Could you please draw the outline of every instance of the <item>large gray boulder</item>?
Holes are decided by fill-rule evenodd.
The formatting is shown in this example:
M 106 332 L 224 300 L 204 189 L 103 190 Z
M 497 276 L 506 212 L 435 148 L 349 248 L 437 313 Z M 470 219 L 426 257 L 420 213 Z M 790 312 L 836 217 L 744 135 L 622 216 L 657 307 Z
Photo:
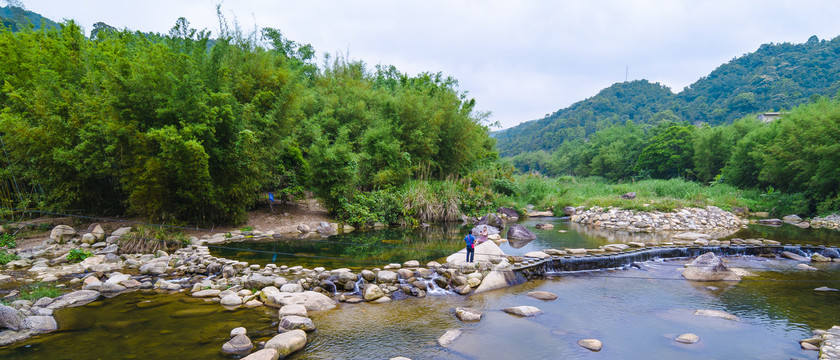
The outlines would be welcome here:
M 483 243 L 476 245 L 474 259 L 475 262 L 483 262 L 487 261 L 494 262 L 498 262 L 506 258 L 506 254 L 502 251 L 496 243 L 492 241 L 487 241 Z M 466 262 L 466 246 L 463 249 L 447 257 L 446 262 L 449 264 L 460 265 Z
M 392 271 L 386 270 L 382 270 L 377 273 L 377 281 L 381 283 L 392 284 L 396 282 L 398 278 L 396 273 Z
M 365 286 L 363 296 L 366 301 L 374 301 L 384 296 L 384 292 L 377 285 L 373 284 L 369 284 Z
M 53 228 L 50 234 L 50 239 L 57 243 L 62 244 L 66 242 L 72 238 L 77 234 L 76 230 L 71 227 L 67 225 L 58 225 Z
M 17 309 L 4 305 L 0 305 L 0 329 L 10 329 L 16 331 L 20 330 L 21 324 L 23 320 L 23 316 Z
M 51 332 L 57 330 L 58 328 L 57 322 L 53 316 L 29 316 L 22 321 L 21 327 L 28 329 L 38 332 Z
M 698 281 L 739 281 L 742 279 L 737 274 L 730 269 L 718 258 L 713 253 L 709 252 L 700 256 L 690 263 L 686 265 L 686 269 L 683 271 L 682 276 L 689 280 Z
M 509 240 L 513 239 L 518 240 L 532 240 L 536 239 L 536 234 L 531 231 L 523 226 L 518 224 L 511 226 L 508 231 L 507 236 Z
M 793 214 L 792 215 L 788 215 L 783 217 L 782 220 L 784 223 L 793 224 L 797 224 L 803 221 L 803 219 L 797 215 Z
M 323 294 L 311 291 L 305 291 L 301 293 L 291 293 L 279 292 L 275 287 L 267 287 L 262 290 L 261 299 L 264 299 L 265 305 L 278 308 L 281 308 L 286 305 L 297 304 L 303 305 L 307 311 L 322 311 L 336 308 L 335 301 Z
M 261 275 L 256 273 L 248 276 L 248 287 L 253 288 L 262 288 L 268 286 L 273 286 L 275 281 L 275 277 Z
M 494 270 L 490 272 L 483 278 L 481 283 L 474 291 L 475 294 L 481 293 L 493 290 L 499 289 L 518 284 L 523 282 L 524 280 L 519 278 L 512 270 L 506 269 L 504 270 Z
M 810 262 L 811 258 L 802 255 L 787 251 L 782 251 L 780 254 L 781 257 L 791 259 L 797 261 Z
M 516 210 L 508 208 L 503 207 L 499 207 L 498 209 L 497 207 L 497 212 L 502 215 L 506 216 L 509 218 L 517 218 L 518 220 L 519 214 Z
M 493 213 L 489 213 L 481 218 L 475 225 L 488 225 L 495 228 L 499 229 L 503 229 L 505 226 L 505 221 L 500 218 L 497 214 Z M 479 233 L 473 233 L 476 235 Z
M 57 309 L 67 307 L 73 307 L 82 306 L 94 301 L 100 297 L 101 293 L 93 290 L 80 290 L 60 296 L 47 307 L 50 309 Z
M 307 343 L 307 336 L 304 330 L 294 330 L 285 332 L 275 336 L 264 344 L 264 349 L 276 349 L 279 357 L 285 357 L 296 351 L 301 350 Z

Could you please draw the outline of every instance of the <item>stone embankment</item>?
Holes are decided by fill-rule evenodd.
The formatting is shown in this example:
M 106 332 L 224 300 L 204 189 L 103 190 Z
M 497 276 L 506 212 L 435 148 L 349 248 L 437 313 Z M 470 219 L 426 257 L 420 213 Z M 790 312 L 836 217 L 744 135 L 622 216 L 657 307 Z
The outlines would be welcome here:
M 704 208 L 685 208 L 669 212 L 644 212 L 611 208 L 593 207 L 589 209 L 576 208 L 574 214 L 570 215 L 570 222 L 616 230 L 622 230 L 630 232 L 651 232 L 659 230 L 674 231 L 695 231 L 706 232 L 724 230 L 736 230 L 749 223 L 730 212 L 725 211 L 713 206 L 708 206 Z

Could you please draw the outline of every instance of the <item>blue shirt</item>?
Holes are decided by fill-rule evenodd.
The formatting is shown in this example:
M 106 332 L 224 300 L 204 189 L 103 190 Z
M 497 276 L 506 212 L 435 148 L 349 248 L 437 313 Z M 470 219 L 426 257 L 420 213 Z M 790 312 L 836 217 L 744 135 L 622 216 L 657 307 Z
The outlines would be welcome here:
M 469 248 L 473 248 L 475 246 L 473 246 L 475 239 L 475 238 L 472 234 L 468 234 L 464 239 L 464 240 Z

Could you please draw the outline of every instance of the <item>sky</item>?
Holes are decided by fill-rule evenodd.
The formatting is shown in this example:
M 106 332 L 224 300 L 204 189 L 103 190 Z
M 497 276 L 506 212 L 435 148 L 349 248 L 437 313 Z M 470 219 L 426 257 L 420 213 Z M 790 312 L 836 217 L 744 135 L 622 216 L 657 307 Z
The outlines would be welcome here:
M 701 0 L 614 0 L 540 1 L 518 0 L 330 1 L 240 0 L 168 0 L 121 1 L 107 0 L 20 0 L 26 8 L 54 20 L 73 19 L 89 33 L 94 23 L 101 21 L 115 27 L 150 32 L 168 33 L 179 17 L 185 17 L 193 28 L 219 33 L 216 5 L 220 3 L 223 15 L 230 21 L 235 19 L 245 31 L 266 27 L 278 28 L 289 40 L 313 45 L 320 63 L 326 53 L 343 55 L 372 65 L 394 65 L 404 73 L 439 72 L 459 80 L 459 89 L 477 100 L 476 110 L 490 111 L 494 130 L 512 127 L 524 121 L 534 120 L 596 94 L 600 90 L 620 81 L 642 79 L 663 84 L 676 93 L 726 62 L 755 50 L 763 43 L 803 43 L 812 35 L 829 40 L 840 34 L 840 1 L 832 0 Z

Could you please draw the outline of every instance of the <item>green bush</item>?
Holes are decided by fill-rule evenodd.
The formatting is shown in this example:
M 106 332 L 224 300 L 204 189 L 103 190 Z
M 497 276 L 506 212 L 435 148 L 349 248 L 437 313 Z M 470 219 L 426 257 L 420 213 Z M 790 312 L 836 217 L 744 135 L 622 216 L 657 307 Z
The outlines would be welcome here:
M 0 265 L 5 265 L 12 261 L 18 260 L 19 259 L 18 255 L 10 253 L 4 250 L 0 250 Z
M 93 255 L 91 252 L 79 249 L 71 249 L 69 253 L 68 254 L 67 258 L 71 263 L 83 261 L 85 259 Z
M 5 234 L 0 234 L 0 247 L 9 249 L 14 248 L 17 246 L 15 236 L 11 234 L 3 233 Z

